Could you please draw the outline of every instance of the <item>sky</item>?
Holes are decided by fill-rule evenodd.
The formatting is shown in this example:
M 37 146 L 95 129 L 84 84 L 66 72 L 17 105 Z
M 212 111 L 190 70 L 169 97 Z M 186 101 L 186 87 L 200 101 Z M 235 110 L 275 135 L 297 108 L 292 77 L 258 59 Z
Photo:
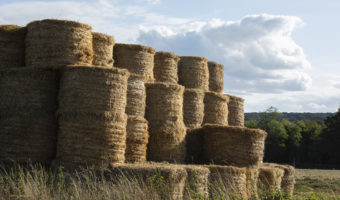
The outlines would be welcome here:
M 91 25 L 94 31 L 108 34 L 113 36 L 117 43 L 138 43 L 154 47 L 158 51 L 169 51 L 178 55 L 204 56 L 210 60 L 218 62 L 225 66 L 225 86 L 224 93 L 235 95 L 245 98 L 245 112 L 257 112 L 265 110 L 272 105 L 282 112 L 336 112 L 340 105 L 340 27 L 338 21 L 340 17 L 340 0 L 334 0 L 241 0 L 237 1 L 225 0 L 130 0 L 89 0 L 85 1 L 35 0 L 0 0 L 0 24 L 12 24 L 25 25 L 31 21 L 49 18 L 73 20 Z

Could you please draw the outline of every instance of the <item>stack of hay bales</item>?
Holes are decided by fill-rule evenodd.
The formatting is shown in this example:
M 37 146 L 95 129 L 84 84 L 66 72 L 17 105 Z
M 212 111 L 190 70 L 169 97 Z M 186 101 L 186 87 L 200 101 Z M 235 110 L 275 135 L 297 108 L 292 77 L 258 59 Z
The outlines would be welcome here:
M 25 62 L 26 66 L 39 67 L 55 67 L 53 68 L 63 67 L 67 65 L 91 65 L 93 58 L 92 35 L 90 26 L 73 21 L 69 21 L 48 19 L 48 20 L 35 21 L 28 24 L 27 27 L 27 33 L 25 41 L 25 49 L 26 47 L 25 56 Z
M 57 91 L 58 83 L 57 74 L 53 71 L 45 69 L 25 68 L 22 67 L 3 70 L 0 73 L 0 146 L 0 161 L 4 161 L 27 162 L 28 160 L 35 162 L 49 163 L 54 158 L 55 154 L 57 124 L 55 115 L 57 103 Z
M 153 82 L 154 80 L 153 71 L 154 63 L 154 59 L 155 49 L 150 47 L 136 44 L 125 44 L 117 43 L 114 47 L 113 58 L 114 56 L 115 65 L 116 67 L 121 68 L 128 69 L 130 73 L 140 75 L 144 77 L 146 82 Z
M 231 126 L 239 126 L 243 127 L 244 125 L 244 99 L 243 99 L 239 97 L 225 94 L 229 99 L 228 108 L 228 124 Z
M 203 124 L 209 124 L 224 125 L 228 125 L 228 106 L 229 98 L 225 95 L 213 92 L 207 92 L 205 93 L 204 102 L 204 117 Z
M 25 54 L 24 52 L 25 48 L 24 49 L 25 44 L 26 28 L 15 25 L 0 25 L 0 69 L 6 68 L 17 67 L 22 67 L 24 66 Z
M 147 102 L 146 111 L 146 118 L 149 123 L 149 132 L 150 136 L 148 146 L 148 160 L 153 161 L 163 161 L 183 163 L 185 159 L 185 143 L 186 129 L 183 120 L 183 97 L 184 87 L 179 85 L 157 82 L 159 83 L 152 83 L 146 84 L 147 97 L 146 104 Z
M 209 90 L 213 92 L 221 93 L 223 91 L 224 85 L 224 66 L 215 62 L 210 61 L 208 62 L 209 74 Z
M 164 82 L 168 83 L 177 84 L 178 82 L 178 74 L 177 76 L 178 69 L 178 65 L 179 57 L 169 52 L 156 52 L 155 56 L 154 57 L 154 71 L 153 69 L 154 77 L 156 82 Z
M 108 67 L 113 67 L 113 62 L 114 64 L 113 56 L 112 58 L 113 52 L 114 40 L 112 36 L 107 35 L 100 33 L 94 32 L 92 33 L 93 41 L 92 40 L 93 48 L 93 59 L 92 64 L 97 66 Z
M 106 167 L 110 164 L 115 163 L 122 163 L 125 159 L 126 135 L 126 128 L 127 118 L 125 112 L 126 101 L 127 81 L 130 73 L 127 70 L 114 68 L 101 68 L 90 66 L 70 66 L 64 68 L 61 74 L 61 79 L 59 95 L 59 108 L 58 112 L 59 122 L 59 126 L 57 150 L 57 161 L 66 166 L 70 166 L 82 164 L 94 165 L 96 167 Z

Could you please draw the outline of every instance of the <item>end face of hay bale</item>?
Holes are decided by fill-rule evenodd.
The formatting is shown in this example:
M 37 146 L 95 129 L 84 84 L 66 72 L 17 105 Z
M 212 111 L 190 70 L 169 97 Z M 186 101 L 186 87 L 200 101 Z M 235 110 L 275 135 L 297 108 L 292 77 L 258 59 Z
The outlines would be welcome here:
M 244 125 L 244 99 L 243 99 L 239 97 L 226 94 L 224 95 L 228 97 L 229 97 L 228 110 L 229 110 L 228 115 L 228 124 L 231 126 L 239 126 L 243 127 Z
M 186 163 L 189 163 L 198 164 L 202 162 L 202 156 L 203 136 L 203 132 L 201 128 L 196 128 L 198 129 L 187 129 L 186 138 Z
M 156 82 L 165 82 L 175 84 L 179 83 L 178 82 L 178 65 L 179 57 L 169 52 L 156 52 L 155 56 L 154 57 L 154 77 Z
M 280 190 L 281 186 L 282 178 L 284 174 L 284 170 L 282 169 L 271 166 L 261 166 L 259 169 L 259 176 L 258 187 L 261 191 L 266 192 L 270 192 L 278 190 Z
M 133 116 L 128 116 L 128 119 L 126 129 L 127 132 L 126 143 L 125 158 L 126 162 L 130 162 L 134 163 L 138 162 L 142 162 L 146 161 L 146 157 L 147 145 L 149 136 L 148 131 L 148 123 L 144 118 Z
M 183 101 L 183 112 L 184 122 L 187 128 L 191 129 L 196 128 L 200 128 L 202 124 L 204 115 L 204 91 L 200 89 L 190 89 L 186 88 L 184 92 Z
M 210 61 L 208 62 L 209 74 L 209 90 L 215 92 L 221 93 L 223 91 L 224 85 L 224 66 L 215 62 Z
M 114 38 L 111 36 L 100 33 L 94 32 L 92 33 L 93 39 L 93 49 L 94 55 L 92 64 L 94 65 L 106 67 L 113 67 L 113 65 L 114 61 L 112 56 L 113 54 Z
M 27 31 L 25 27 L 21 27 L 16 25 L 0 25 L 0 44 L 1 42 L 0 49 L 0 69 L 5 68 L 20 67 L 24 66 L 25 54 L 25 39 L 26 33 Z
M 187 177 L 184 194 L 184 199 L 208 199 L 209 197 L 209 178 L 210 172 L 208 168 L 204 166 L 194 165 L 183 165 L 185 168 L 187 173 Z
M 127 115 L 132 115 L 142 117 L 146 116 L 145 115 L 146 99 L 145 82 L 144 76 L 133 74 L 132 73 L 128 79 L 127 94 L 127 102 L 125 111 Z
M 213 199 L 217 197 L 222 197 L 226 199 L 232 198 L 230 199 L 236 198 L 247 199 L 247 195 L 246 174 L 246 168 L 240 168 L 231 166 L 209 165 L 204 165 L 209 168 L 210 173 L 209 178 L 209 189 L 210 197 Z
M 273 167 L 284 170 L 284 174 L 282 178 L 281 187 L 281 191 L 291 196 L 293 195 L 295 182 L 295 169 L 293 166 L 289 165 L 284 165 L 273 163 L 263 163 L 263 166 L 268 166 Z
M 141 75 L 145 78 L 146 82 L 153 82 L 154 78 L 153 74 L 155 49 L 151 48 L 151 47 L 135 44 L 124 44 L 118 43 L 114 45 L 114 50 L 113 55 L 116 67 L 121 68 L 127 69 L 132 73 L 139 75 Z
M 216 125 L 208 124 L 203 127 L 203 136 L 204 140 L 203 151 L 203 157 L 206 162 L 212 162 L 218 164 L 223 164 L 240 166 L 249 167 L 254 167 L 258 166 L 261 162 L 263 158 L 264 152 L 264 145 L 265 139 L 267 135 L 265 131 L 258 129 L 251 129 L 239 127 L 229 126 L 222 126 Z
M 212 92 L 207 92 L 205 93 L 204 102 L 204 117 L 203 124 L 208 124 L 224 125 L 228 125 L 228 106 L 229 98 L 226 96 L 218 93 Z
M 49 20 L 35 21 L 27 25 L 27 33 L 25 41 L 26 54 L 25 59 L 25 64 L 28 66 L 39 67 L 53 66 L 80 65 L 91 65 L 93 58 L 92 38 L 91 27 L 87 25 L 72 21 L 58 20 Z
M 201 89 L 206 91 L 209 90 L 209 75 L 208 62 L 206 58 L 202 57 L 185 56 L 181 56 L 179 61 L 178 64 L 178 71 L 179 83 L 187 88 L 194 88 Z

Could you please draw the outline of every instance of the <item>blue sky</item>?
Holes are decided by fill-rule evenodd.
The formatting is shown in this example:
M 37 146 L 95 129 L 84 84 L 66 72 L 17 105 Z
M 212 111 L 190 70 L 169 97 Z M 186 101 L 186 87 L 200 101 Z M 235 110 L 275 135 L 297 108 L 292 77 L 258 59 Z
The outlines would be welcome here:
M 335 112 L 340 105 L 340 28 L 338 21 L 340 17 L 340 1 L 336 0 L 283 0 L 243 0 L 238 1 L 220 0 L 201 1 L 187 0 L 135 0 L 131 1 L 115 0 L 63 1 L 50 0 L 46 1 L 30 0 L 0 0 L 0 24 L 14 24 L 25 25 L 30 21 L 49 18 L 76 20 L 91 25 L 94 31 L 106 33 L 114 36 L 117 42 L 140 43 L 152 46 L 159 50 L 170 51 L 179 55 L 191 55 L 204 56 L 211 60 L 217 61 L 225 65 L 225 93 L 237 95 L 246 98 L 245 108 L 247 112 L 264 110 L 270 106 L 276 106 L 280 111 L 293 112 Z

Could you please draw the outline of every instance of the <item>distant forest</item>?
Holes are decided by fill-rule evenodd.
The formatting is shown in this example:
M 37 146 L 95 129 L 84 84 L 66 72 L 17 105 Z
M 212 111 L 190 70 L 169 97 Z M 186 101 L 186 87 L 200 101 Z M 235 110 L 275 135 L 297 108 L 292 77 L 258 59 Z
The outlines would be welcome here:
M 313 120 L 322 121 L 326 119 L 328 117 L 335 115 L 335 113 L 306 113 L 282 112 L 278 120 L 280 121 L 282 120 L 286 120 L 292 122 L 294 122 L 302 120 Z M 249 113 L 245 113 L 245 121 L 247 122 L 252 120 L 257 121 L 259 121 L 261 117 L 261 112 L 251 112 Z

